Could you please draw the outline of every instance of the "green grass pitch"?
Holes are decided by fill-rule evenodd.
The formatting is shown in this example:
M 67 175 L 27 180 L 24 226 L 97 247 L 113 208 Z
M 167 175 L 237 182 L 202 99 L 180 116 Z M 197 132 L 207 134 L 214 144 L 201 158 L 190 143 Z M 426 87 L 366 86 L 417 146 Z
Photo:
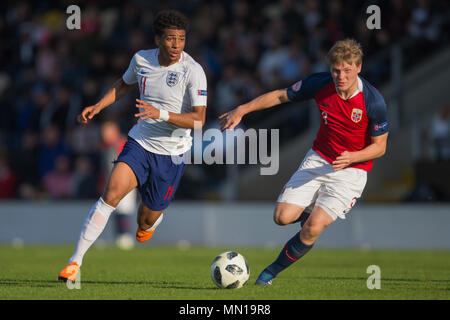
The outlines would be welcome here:
M 17 299 L 81 299 L 160 300 L 274 300 L 373 299 L 377 300 L 418 299 L 450 299 L 450 251 L 386 250 L 327 249 L 315 248 L 304 257 L 279 275 L 270 287 L 255 286 L 254 282 L 261 270 L 275 259 L 279 252 L 279 248 L 228 248 L 192 247 L 188 249 L 180 249 L 174 246 L 155 246 L 145 244 L 127 251 L 111 246 L 91 248 L 86 255 L 81 271 L 81 289 L 69 290 L 65 284 L 57 281 L 57 275 L 66 263 L 73 250 L 73 246 L 26 246 L 18 249 L 7 245 L 0 245 L 0 300 Z M 209 270 L 211 262 L 217 254 L 230 250 L 238 251 L 246 257 L 251 271 L 250 279 L 243 288 L 235 290 L 217 289 L 211 280 Z M 378 265 L 381 270 L 381 289 L 368 290 L 366 268 L 371 265 Z

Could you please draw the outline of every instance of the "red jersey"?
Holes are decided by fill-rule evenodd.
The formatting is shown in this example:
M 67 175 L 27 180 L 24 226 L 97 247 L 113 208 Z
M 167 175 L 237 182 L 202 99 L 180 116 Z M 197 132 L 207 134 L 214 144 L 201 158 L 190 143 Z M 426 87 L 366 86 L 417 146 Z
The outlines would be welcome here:
M 358 91 L 351 97 L 346 100 L 342 99 L 338 94 L 330 72 L 313 74 L 305 79 L 298 82 L 287 89 L 288 98 L 292 101 L 301 101 L 313 98 L 318 106 L 322 121 L 312 148 L 331 164 L 343 151 L 359 151 L 371 144 L 371 137 L 381 135 L 388 132 L 388 126 L 386 104 L 380 93 L 363 78 L 358 77 Z M 363 162 L 350 164 L 350 166 L 368 171 L 372 169 L 373 159 Z

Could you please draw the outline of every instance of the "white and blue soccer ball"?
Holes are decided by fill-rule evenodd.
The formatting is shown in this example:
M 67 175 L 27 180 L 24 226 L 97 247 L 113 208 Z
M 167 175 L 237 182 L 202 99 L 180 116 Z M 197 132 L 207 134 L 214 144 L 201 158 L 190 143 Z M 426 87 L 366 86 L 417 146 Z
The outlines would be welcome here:
M 248 280 L 250 275 L 250 270 L 247 262 L 245 258 L 240 254 L 236 252 L 232 251 L 228 251 L 220 254 L 213 260 L 210 271 L 212 280 L 219 288 L 233 289 L 237 289 L 242 287 Z

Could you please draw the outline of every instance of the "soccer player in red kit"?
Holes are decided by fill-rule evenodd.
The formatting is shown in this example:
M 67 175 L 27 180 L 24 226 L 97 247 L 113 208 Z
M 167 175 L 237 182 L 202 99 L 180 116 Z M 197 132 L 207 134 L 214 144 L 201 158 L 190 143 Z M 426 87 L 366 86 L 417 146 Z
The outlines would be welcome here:
M 385 154 L 388 134 L 388 127 L 386 105 L 382 96 L 370 83 L 358 75 L 361 70 L 363 54 L 359 43 L 352 39 L 338 41 L 330 50 L 327 56 L 330 72 L 313 74 L 288 88 L 269 92 L 220 116 L 222 130 L 233 129 L 238 125 L 244 115 L 257 110 L 267 109 L 286 102 L 314 99 L 321 114 L 321 124 L 314 143 L 297 170 L 286 184 L 278 198 L 274 216 L 275 223 L 281 226 L 301 221 L 302 229 L 287 242 L 276 260 L 261 272 L 255 284 L 270 285 L 277 274 L 299 259 L 310 250 L 323 230 L 338 218 L 344 219 L 362 193 L 367 179 L 367 172 L 372 169 L 373 160 Z

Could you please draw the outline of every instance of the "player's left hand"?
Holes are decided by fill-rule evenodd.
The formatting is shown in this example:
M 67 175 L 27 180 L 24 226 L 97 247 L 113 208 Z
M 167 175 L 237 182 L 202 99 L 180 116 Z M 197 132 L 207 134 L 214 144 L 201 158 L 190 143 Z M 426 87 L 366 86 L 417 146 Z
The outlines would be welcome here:
M 158 119 L 160 115 L 160 111 L 152 105 L 144 101 L 137 99 L 136 100 L 137 102 L 136 107 L 140 109 L 144 109 L 145 110 L 141 112 L 134 115 L 136 117 L 142 117 L 139 119 L 145 120 L 149 118 L 151 118 Z
M 221 128 L 221 132 L 227 129 L 234 130 L 235 127 L 240 123 L 242 119 L 242 115 L 238 112 L 238 108 L 235 109 L 230 111 L 223 114 L 218 117 L 219 119 L 220 124 Z
M 332 166 L 335 171 L 337 171 L 345 168 L 355 161 L 353 161 L 352 152 L 344 151 L 337 157 L 335 161 L 332 162 Z

